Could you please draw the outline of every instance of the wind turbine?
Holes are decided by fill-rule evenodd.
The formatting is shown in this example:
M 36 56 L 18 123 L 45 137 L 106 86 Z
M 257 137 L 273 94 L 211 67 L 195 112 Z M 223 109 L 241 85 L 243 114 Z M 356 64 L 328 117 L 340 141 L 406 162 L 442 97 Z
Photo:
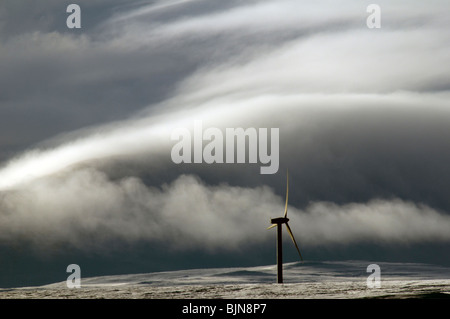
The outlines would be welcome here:
M 287 174 L 287 180 L 286 199 L 284 217 L 271 218 L 272 225 L 266 229 L 270 229 L 277 226 L 277 283 L 283 283 L 282 264 L 282 224 L 285 224 L 288 232 L 299 254 L 301 260 L 303 263 L 303 259 L 290 227 L 288 223 L 289 219 L 287 217 L 288 203 L 289 181 L 288 171 Z

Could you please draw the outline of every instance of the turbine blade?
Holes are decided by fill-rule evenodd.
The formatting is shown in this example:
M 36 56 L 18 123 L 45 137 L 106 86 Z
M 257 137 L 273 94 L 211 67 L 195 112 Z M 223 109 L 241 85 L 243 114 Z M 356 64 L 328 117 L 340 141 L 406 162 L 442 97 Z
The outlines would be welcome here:
M 298 246 L 296 242 L 291 229 L 289 225 L 287 224 L 289 223 L 285 223 L 286 226 L 289 234 L 299 254 L 301 261 L 303 261 L 303 259 Z
M 277 224 L 273 224 L 266 229 L 268 230 L 272 228 L 277 226 Z
M 284 214 L 284 218 L 288 217 L 287 216 L 288 204 L 288 199 L 289 185 L 289 181 L 288 170 L 287 173 L 287 180 L 286 197 L 285 210 Z

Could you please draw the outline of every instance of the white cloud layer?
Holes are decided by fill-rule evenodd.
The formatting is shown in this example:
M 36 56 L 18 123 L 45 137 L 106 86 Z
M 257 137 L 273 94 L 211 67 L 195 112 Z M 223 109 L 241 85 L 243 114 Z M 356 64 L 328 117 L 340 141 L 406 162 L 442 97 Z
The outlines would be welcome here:
M 82 250 L 115 250 L 108 243 L 116 241 L 128 243 L 147 241 L 166 245 L 172 249 L 228 250 L 245 249 L 248 245 L 262 243 L 274 238 L 274 233 L 265 230 L 270 224 L 270 218 L 281 216 L 284 210 L 284 199 L 274 194 L 272 189 L 265 186 L 253 188 L 238 187 L 225 184 L 209 186 L 193 176 L 183 175 L 170 184 L 165 184 L 160 188 L 148 188 L 138 178 L 128 178 L 113 182 L 102 173 L 89 169 L 82 169 L 65 176 L 53 177 L 37 183 L 33 183 L 23 190 L 3 193 L 0 203 L 0 238 L 6 242 L 15 238 L 31 242 L 37 247 L 52 247 L 64 243 Z M 424 242 L 449 242 L 450 217 L 429 207 L 395 199 L 391 200 L 373 200 L 367 203 L 354 203 L 341 205 L 325 202 L 312 203 L 303 210 L 289 206 L 290 225 L 301 247 L 365 243 L 378 243 L 391 245 Z

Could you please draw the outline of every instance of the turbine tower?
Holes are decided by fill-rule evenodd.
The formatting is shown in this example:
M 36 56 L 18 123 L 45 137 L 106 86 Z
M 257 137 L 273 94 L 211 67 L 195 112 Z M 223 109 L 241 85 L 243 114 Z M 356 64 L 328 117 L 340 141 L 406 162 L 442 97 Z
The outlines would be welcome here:
M 277 226 L 277 283 L 283 283 L 282 252 L 282 224 L 285 224 L 288 232 L 299 254 L 301 260 L 303 263 L 303 259 L 290 227 L 288 223 L 289 219 L 287 217 L 288 203 L 289 181 L 288 171 L 287 174 L 287 180 L 286 199 L 284 217 L 271 218 L 272 225 L 266 229 L 270 229 Z

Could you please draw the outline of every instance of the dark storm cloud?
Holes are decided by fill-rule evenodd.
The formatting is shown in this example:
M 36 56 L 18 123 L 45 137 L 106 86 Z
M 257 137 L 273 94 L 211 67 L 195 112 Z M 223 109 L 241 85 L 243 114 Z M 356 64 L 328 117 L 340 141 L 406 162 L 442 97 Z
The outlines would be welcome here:
M 157 160 L 170 152 L 170 140 L 164 140 L 172 128 L 162 121 L 138 128 L 136 120 L 133 125 L 88 137 L 49 151 L 27 154 L 2 171 L 2 188 L 7 189 L 4 193 L 2 210 L 8 213 L 2 223 L 5 227 L 4 238 L 25 237 L 34 230 L 34 241 L 52 244 L 52 240 L 72 243 L 79 248 L 92 249 L 83 239 L 87 231 L 101 248 L 104 238 L 122 238 L 126 241 L 147 240 L 177 245 L 180 240 L 189 246 L 204 249 L 241 247 L 249 238 L 263 243 L 267 237 L 260 231 L 277 212 L 282 212 L 284 181 L 277 180 L 280 197 L 271 190 L 246 188 L 245 167 L 228 166 L 209 179 L 218 184 L 225 180 L 245 187 L 229 186 L 209 186 L 190 178 L 180 177 L 168 188 L 154 180 L 162 172 L 175 179 L 169 157 L 164 163 Z M 277 108 L 258 117 L 250 116 L 262 103 L 251 105 L 240 115 L 239 124 L 277 124 L 288 129 L 291 117 L 305 124 L 292 126 L 282 134 L 282 168 L 289 167 L 291 175 L 291 204 L 295 207 L 305 207 L 306 213 L 291 208 L 291 217 L 306 245 L 356 243 L 362 241 L 420 242 L 424 240 L 447 241 L 447 216 L 448 203 L 445 193 L 450 181 L 446 174 L 449 154 L 445 151 L 450 135 L 446 119 L 448 110 L 432 97 L 422 98 L 434 112 L 432 117 L 420 110 L 412 111 L 418 104 L 416 96 L 400 95 L 388 99 L 371 97 L 334 96 L 332 102 L 327 98 L 307 98 L 308 106 L 316 103 L 314 109 L 295 108 L 303 99 L 285 101 L 276 98 Z M 145 183 L 162 187 L 163 192 L 147 187 L 139 177 L 128 178 L 116 173 L 119 166 L 113 159 L 129 164 L 127 174 L 133 173 L 133 167 L 141 165 L 151 173 L 155 164 L 159 172 L 149 176 Z M 199 115 L 220 127 L 225 119 Z M 329 236 L 322 236 L 324 227 L 337 219 Z M 197 167 L 196 174 L 207 178 L 210 171 Z M 363 105 L 378 100 L 378 110 Z M 403 106 L 406 101 L 411 111 L 405 116 Z M 30 214 L 41 217 L 24 222 Z M 395 231 L 385 229 L 390 224 L 396 224 Z M 81 166 L 91 166 L 89 170 L 74 169 Z M 258 182 L 264 184 L 267 179 L 261 175 Z M 325 212 L 313 216 L 310 212 L 318 210 Z M 409 234 L 412 229 L 421 229 L 420 233 Z M 410 216 L 412 225 L 403 224 Z M 406 236 L 401 235 L 403 227 Z
M 82 29 L 70 31 L 66 26 L 66 7 L 71 2 L 57 1 L 27 2 L 23 1 L 5 1 L 0 4 L 0 87 L 0 136 L 9 138 L 7 142 L 2 142 L 2 152 L 0 160 L 10 158 L 12 153 L 63 132 L 124 118 L 138 110 L 163 99 L 173 90 L 177 83 L 192 72 L 204 57 L 197 57 L 197 49 L 187 43 L 176 44 L 160 39 L 154 42 L 141 38 L 136 42 L 133 35 L 125 33 L 130 20 L 115 23 L 113 17 L 153 2 L 142 2 L 131 4 L 127 1 L 79 1 L 82 11 Z M 153 28 L 152 17 L 148 17 L 147 26 Z
M 34 32 L 23 31 L 3 39 L 0 53 L 2 120 L 0 141 L 12 149 L 51 138 L 37 147 L 21 153 L 4 163 L 0 171 L 2 243 L 10 243 L 19 238 L 40 247 L 62 243 L 84 250 L 102 251 L 112 239 L 132 243 L 145 241 L 201 250 L 236 250 L 264 243 L 273 236 L 264 231 L 269 219 L 283 212 L 286 168 L 290 171 L 290 215 L 296 234 L 304 247 L 343 245 L 364 243 L 448 243 L 450 203 L 445 193 L 450 187 L 449 161 L 450 155 L 448 68 L 450 62 L 448 22 L 443 17 L 444 10 L 418 2 L 403 4 L 381 3 L 384 14 L 381 30 L 366 29 L 366 6 L 350 1 L 338 9 L 330 2 L 307 4 L 295 1 L 263 1 L 226 4 L 215 2 L 193 1 L 138 6 L 121 11 L 117 8 L 85 33 L 50 30 L 46 25 Z M 170 158 L 172 130 L 177 127 L 192 129 L 195 120 L 202 120 L 205 127 L 280 127 L 280 171 L 275 176 L 259 175 L 259 165 L 174 165 Z M 420 21 L 419 28 L 408 21 Z M 449 4 L 436 1 L 443 9 Z M 75 130 L 91 124 L 89 129 Z
M 2 143 L 2 160 L 9 158 L 12 153 L 63 132 L 125 118 L 137 111 L 174 95 L 174 91 L 180 83 L 199 68 L 221 65 L 225 62 L 240 63 L 251 60 L 262 52 L 270 51 L 286 42 L 313 37 L 318 42 L 349 40 L 332 35 L 347 30 L 361 30 L 365 21 L 365 6 L 350 2 L 340 9 L 326 1 L 320 6 L 289 1 L 277 3 L 265 1 L 245 2 L 195 1 L 151 2 L 105 1 L 79 1 L 82 11 L 82 29 L 70 31 L 65 25 L 67 1 L 43 1 L 39 2 L 5 1 L 1 5 L 0 31 L 1 37 L 0 84 L 2 88 L 0 95 L 0 135 L 9 137 L 8 143 Z M 384 10 L 391 29 L 410 19 L 415 17 L 428 26 L 444 22 L 439 14 L 423 4 L 403 11 L 402 5 Z M 354 57 L 364 45 L 383 48 L 387 39 L 363 35 L 356 44 Z M 334 47 L 330 45 L 326 54 L 317 56 L 314 40 L 303 59 L 313 59 L 310 64 L 328 60 L 328 55 L 334 54 Z M 445 78 L 435 76 L 416 90 L 441 90 L 447 88 Z M 365 61 L 369 66 L 365 73 L 371 73 L 370 65 L 376 70 L 382 67 L 383 53 L 379 49 L 380 59 Z M 308 76 L 329 77 L 312 66 Z M 402 63 L 413 64 L 417 60 L 404 59 L 405 55 L 397 54 Z M 425 42 L 428 33 L 409 35 Z M 350 43 L 343 52 L 336 52 L 347 56 L 351 54 Z M 392 34 L 393 41 L 408 34 Z M 307 83 L 296 83 L 308 91 L 309 79 Z M 360 64 L 355 72 L 368 66 Z M 392 87 L 389 81 L 385 87 Z M 348 76 L 356 76 L 347 71 Z M 251 71 L 258 73 L 260 68 Z M 415 75 L 411 73 L 411 82 Z

